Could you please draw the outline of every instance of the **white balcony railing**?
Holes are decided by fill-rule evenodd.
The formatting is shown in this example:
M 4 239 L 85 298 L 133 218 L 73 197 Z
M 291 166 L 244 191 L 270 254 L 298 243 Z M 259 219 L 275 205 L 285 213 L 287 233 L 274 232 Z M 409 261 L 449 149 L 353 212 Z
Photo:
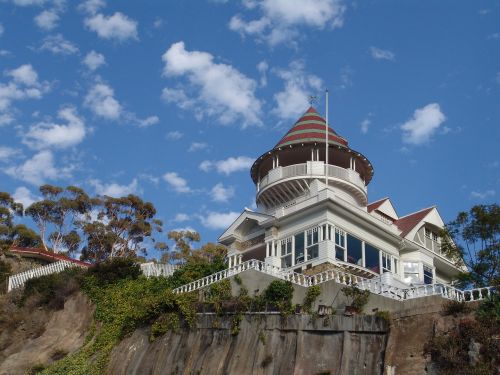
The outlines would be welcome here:
M 496 293 L 498 288 L 493 286 L 466 290 L 460 290 L 451 286 L 440 284 L 424 285 L 415 287 L 401 288 L 386 284 L 378 280 L 365 278 L 335 269 L 330 269 L 312 276 L 296 273 L 292 271 L 273 266 L 264 262 L 256 260 L 250 260 L 245 262 L 174 289 L 174 293 L 182 293 L 195 291 L 209 286 L 215 283 L 248 270 L 253 270 L 279 278 L 304 287 L 321 284 L 332 280 L 339 284 L 348 285 L 356 284 L 360 289 L 368 290 L 372 293 L 400 301 L 405 300 L 430 296 L 435 295 L 439 295 L 444 298 L 459 301 L 469 302 L 482 300 L 491 296 Z
M 270 170 L 268 174 L 261 179 L 258 185 L 258 190 L 261 190 L 267 186 L 280 180 L 297 177 L 310 178 L 325 178 L 325 164 L 322 162 L 309 162 L 307 163 L 298 164 L 282 167 L 277 167 Z M 366 187 L 365 183 L 358 173 L 354 170 L 340 167 L 333 165 L 328 165 L 328 176 L 333 179 L 339 179 L 350 183 L 356 186 L 366 193 Z

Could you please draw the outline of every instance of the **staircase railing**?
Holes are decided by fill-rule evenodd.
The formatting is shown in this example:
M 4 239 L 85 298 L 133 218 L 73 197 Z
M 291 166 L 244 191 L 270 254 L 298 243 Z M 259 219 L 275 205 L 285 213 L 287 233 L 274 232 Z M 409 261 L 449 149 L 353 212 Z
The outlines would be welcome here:
M 27 280 L 38 277 L 61 272 L 68 268 L 75 267 L 79 267 L 86 268 L 86 266 L 80 265 L 69 261 L 61 260 L 60 261 L 36 268 L 23 272 L 10 276 L 8 280 L 8 287 L 7 291 L 9 292 L 14 289 L 21 287 L 25 284 Z

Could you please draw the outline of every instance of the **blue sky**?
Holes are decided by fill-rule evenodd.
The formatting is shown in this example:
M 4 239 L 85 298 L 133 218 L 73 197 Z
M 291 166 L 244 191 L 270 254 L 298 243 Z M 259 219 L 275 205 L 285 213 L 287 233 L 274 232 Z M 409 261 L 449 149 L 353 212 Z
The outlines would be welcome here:
M 214 241 L 244 208 L 253 206 L 255 189 L 248 173 L 254 158 L 271 149 L 307 108 L 307 96 L 318 95 L 317 109 L 324 115 L 324 88 L 330 89 L 330 121 L 333 128 L 349 141 L 350 146 L 370 158 L 376 172 L 368 190 L 370 202 L 389 195 L 400 216 L 436 204 L 446 222 L 475 204 L 497 202 L 500 180 L 499 126 L 500 114 L 500 3 L 480 1 L 370 1 L 350 2 L 339 0 L 151 1 L 115 1 L 93 0 L 77 3 L 63 0 L 0 0 L 0 191 L 8 191 L 25 204 L 37 199 L 39 184 L 78 185 L 93 194 L 119 195 L 133 193 L 153 202 L 167 229 L 190 228 L 200 231 L 203 241 Z

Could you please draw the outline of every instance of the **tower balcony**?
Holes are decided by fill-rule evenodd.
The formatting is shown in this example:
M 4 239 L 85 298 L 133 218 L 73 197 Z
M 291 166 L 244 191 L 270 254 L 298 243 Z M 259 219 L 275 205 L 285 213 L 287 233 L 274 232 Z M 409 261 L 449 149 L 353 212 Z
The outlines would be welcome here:
M 323 181 L 326 179 L 326 174 L 328 174 L 328 185 L 342 190 L 346 193 L 354 197 L 360 205 L 366 205 L 367 195 L 367 188 L 365 182 L 358 172 L 352 169 L 329 164 L 327 170 L 324 162 L 320 161 L 307 161 L 306 163 L 296 164 L 281 167 L 281 165 L 272 169 L 261 179 L 257 183 L 257 193 L 256 200 L 258 204 L 262 204 L 269 208 L 287 204 L 300 196 L 305 195 L 309 190 L 309 185 L 312 180 L 317 179 Z

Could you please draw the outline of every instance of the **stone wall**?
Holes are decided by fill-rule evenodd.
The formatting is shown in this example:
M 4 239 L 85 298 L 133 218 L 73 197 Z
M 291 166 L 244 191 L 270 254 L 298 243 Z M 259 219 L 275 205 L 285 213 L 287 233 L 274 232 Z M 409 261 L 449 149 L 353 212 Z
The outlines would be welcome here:
M 333 316 L 318 318 L 302 315 L 296 315 L 285 318 L 275 314 L 253 314 L 244 316 L 239 334 L 233 337 L 230 332 L 231 316 L 217 317 L 213 315 L 199 315 L 198 328 L 193 330 L 181 329 L 178 333 L 170 332 L 152 342 L 148 341 L 149 329 L 136 330 L 133 335 L 121 342 L 113 351 L 109 368 L 109 374 L 236 374 L 240 375 L 261 374 L 302 374 L 306 375 L 323 374 L 362 374 L 371 375 L 383 373 L 385 349 L 387 337 L 387 326 L 384 320 L 371 316 L 357 316 L 353 317 Z

